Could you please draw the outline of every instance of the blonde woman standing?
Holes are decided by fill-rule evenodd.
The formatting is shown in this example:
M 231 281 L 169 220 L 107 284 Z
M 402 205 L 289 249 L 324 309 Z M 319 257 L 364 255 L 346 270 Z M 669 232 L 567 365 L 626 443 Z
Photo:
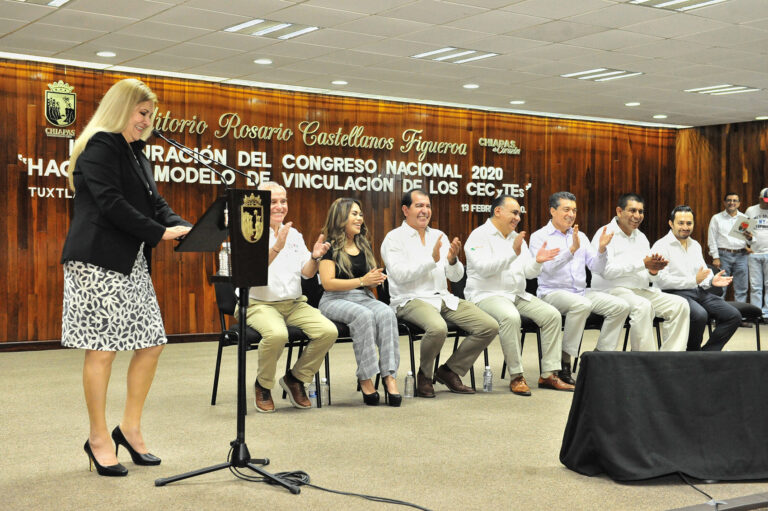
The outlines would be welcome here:
M 125 79 L 114 84 L 104 96 L 92 118 L 74 144 L 70 162 L 69 186 L 75 191 L 72 220 L 63 249 L 64 281 L 62 346 L 85 349 L 83 384 L 91 431 L 83 449 L 101 476 L 125 476 L 128 470 L 117 461 L 117 449 L 123 445 L 136 465 L 158 465 L 162 460 L 148 452 L 141 431 L 141 417 L 145 400 L 153 380 L 159 356 L 167 340 L 158 304 L 149 273 L 151 248 L 163 240 L 171 240 L 187 234 L 191 225 L 173 211 L 159 194 L 147 159 L 141 151 L 151 133 L 157 97 L 144 83 L 135 79 Z M 116 351 L 134 351 L 128 370 L 126 402 L 122 420 L 110 435 L 105 418 L 107 388 Z
M 325 292 L 320 300 L 319 309 L 327 318 L 347 324 L 350 329 L 357 365 L 357 376 L 365 404 L 374 406 L 379 404 L 380 397 L 371 379 L 380 373 L 391 406 L 400 406 L 402 398 L 397 389 L 396 374 L 399 364 L 399 339 L 396 315 L 389 307 L 375 298 L 371 290 L 386 279 L 386 275 L 377 266 L 368 238 L 360 202 L 349 198 L 339 198 L 331 206 L 322 232 L 331 247 L 320 262 L 319 275 Z

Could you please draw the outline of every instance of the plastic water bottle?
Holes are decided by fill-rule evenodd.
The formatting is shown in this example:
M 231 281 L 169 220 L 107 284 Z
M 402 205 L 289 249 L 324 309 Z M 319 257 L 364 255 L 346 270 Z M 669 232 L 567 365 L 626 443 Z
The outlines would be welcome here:
M 307 388 L 307 392 L 309 400 L 310 400 L 312 409 L 317 407 L 317 393 L 315 384 L 313 380 L 309 385 Z
M 330 406 L 330 390 L 329 385 L 326 378 L 321 378 L 320 388 L 320 392 L 321 402 L 323 406 Z
M 483 392 L 492 392 L 493 380 L 493 375 L 490 366 L 486 366 L 483 375 Z
M 219 253 L 219 275 L 226 276 L 230 275 L 230 271 L 229 259 L 230 261 L 229 252 L 229 242 L 224 242 L 221 249 Z
M 408 398 L 413 398 L 414 396 L 415 385 L 414 378 L 412 371 L 408 371 L 405 380 L 404 388 L 403 397 Z

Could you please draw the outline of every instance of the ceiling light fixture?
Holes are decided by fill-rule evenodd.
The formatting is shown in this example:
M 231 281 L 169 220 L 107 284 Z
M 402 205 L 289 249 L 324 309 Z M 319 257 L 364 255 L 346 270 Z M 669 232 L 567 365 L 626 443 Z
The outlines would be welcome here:
M 766 116 L 759 116 L 755 117 L 755 120 L 768 120 L 768 115 L 764 115 Z
M 666 119 L 668 116 L 664 114 L 657 114 L 652 117 L 655 119 Z
M 513 100 L 509 102 L 509 103 L 513 105 L 520 105 L 525 104 L 525 101 L 523 100 Z
M 223 31 L 259 37 L 265 36 L 270 38 L 283 40 L 299 36 L 319 29 L 320 27 L 295 24 L 285 22 L 262 19 L 255 19 L 242 23 L 223 29 Z M 254 31 L 248 30 L 255 26 L 259 29 Z
M 260 59 L 256 59 L 253 61 L 255 64 L 262 65 L 267 65 L 272 64 L 272 60 L 267 58 L 258 58 Z
M 344 80 L 335 80 L 331 82 L 334 85 L 338 85 L 342 86 L 344 85 L 348 85 L 348 82 Z
M 702 87 L 684 90 L 684 92 L 696 93 L 700 94 L 719 95 L 732 94 L 746 92 L 753 92 L 762 90 L 763 89 L 747 86 L 727 84 L 721 84 L 714 86 Z
M 224 31 L 231 32 L 237 32 L 249 27 L 264 23 L 265 20 L 261 19 L 256 19 L 243 23 L 224 29 Z
M 638 102 L 628 102 L 624 104 L 626 105 L 625 106 L 631 107 L 638 106 L 642 103 Z
M 110 51 L 100 51 L 95 54 L 100 57 L 109 58 L 116 57 L 117 53 Z
M 589 80 L 599 82 L 636 76 L 644 73 L 641 72 L 635 72 L 606 68 L 597 68 L 595 69 L 564 74 L 559 76 L 566 78 L 572 78 L 582 80 Z
M 305 28 L 292 32 L 279 36 L 278 39 L 284 40 L 299 36 L 319 29 L 319 27 L 314 26 L 310 26 Z
M 479 84 L 469 83 L 463 85 L 463 88 L 468 89 L 475 89 L 479 88 Z
M 681 12 L 685 12 L 689 10 L 707 6 L 724 2 L 729 0 L 631 0 L 627 3 L 649 7 Z
M 451 47 L 444 47 L 437 50 L 429 51 L 410 56 L 416 59 L 428 58 L 435 61 L 459 64 L 497 56 L 497 53 L 486 53 L 471 49 Z

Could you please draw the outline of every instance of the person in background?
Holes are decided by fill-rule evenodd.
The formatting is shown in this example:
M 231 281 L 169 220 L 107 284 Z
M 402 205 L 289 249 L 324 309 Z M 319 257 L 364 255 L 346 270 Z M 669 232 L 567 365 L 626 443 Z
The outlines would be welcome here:
M 397 389 L 396 375 L 399 364 L 399 335 L 396 315 L 390 307 L 375 298 L 371 290 L 387 279 L 382 268 L 377 267 L 364 221 L 360 201 L 348 198 L 341 198 L 334 201 L 329 209 L 322 232 L 331 247 L 321 260 L 319 269 L 320 279 L 325 292 L 320 300 L 319 309 L 328 318 L 349 325 L 357 366 L 357 375 L 364 403 L 373 406 L 378 405 L 380 398 L 371 379 L 379 373 L 391 406 L 401 406 L 402 398 Z
M 142 150 L 151 133 L 157 97 L 143 82 L 135 79 L 124 79 L 114 84 L 103 97 L 96 111 L 75 143 L 70 158 L 69 186 L 74 192 L 73 215 L 61 257 L 64 273 L 64 287 L 61 342 L 63 346 L 84 349 L 83 385 L 90 426 L 89 439 L 83 444 L 91 465 L 101 476 L 125 476 L 129 470 L 117 460 L 117 450 L 123 445 L 136 465 L 158 465 L 162 460 L 148 452 L 141 430 L 141 420 L 144 404 L 152 383 L 160 355 L 167 340 L 159 306 L 150 276 L 151 249 L 163 241 L 183 237 L 192 226 L 174 212 L 158 192 L 149 163 Z M 127 373 L 127 395 L 122 421 L 111 432 L 112 443 L 106 422 L 106 398 L 113 360 L 117 351 L 134 351 Z
M 259 190 L 271 190 L 270 212 L 268 285 L 251 287 L 249 291 L 249 304 L 245 312 L 247 324 L 262 335 L 258 350 L 258 372 L 254 383 L 255 393 L 255 406 L 258 412 L 270 413 L 276 411 L 270 390 L 274 387 L 277 362 L 288 339 L 287 325 L 294 326 L 301 329 L 309 338 L 309 342 L 293 366 L 279 380 L 279 384 L 286 392 L 293 406 L 300 409 L 311 408 L 311 403 L 306 393 L 305 384 L 311 382 L 339 333 L 334 324 L 313 307 L 306 303 L 306 297 L 302 295 L 301 279 L 316 278 L 319 262 L 331 247 L 320 234 L 310 253 L 301 234 L 292 227 L 292 222 L 283 223 L 288 211 L 288 202 L 285 188 L 272 181 L 260 183 Z
M 734 301 L 747 302 L 748 296 L 748 252 L 746 239 L 729 235 L 737 219 L 744 216 L 738 209 L 740 204 L 740 199 L 738 193 L 728 192 L 724 198 L 725 210 L 713 215 L 709 223 L 708 232 L 708 243 L 709 253 L 713 260 L 713 266 L 725 271 L 725 275 L 733 276 Z
M 750 251 L 748 257 L 749 280 L 750 286 L 750 303 L 762 309 L 762 322 L 768 322 L 768 286 L 766 282 L 768 278 L 768 188 L 763 188 L 760 193 L 758 204 L 748 207 L 745 213 L 748 218 L 755 220 L 754 232 L 750 232 L 751 238 L 748 243 Z

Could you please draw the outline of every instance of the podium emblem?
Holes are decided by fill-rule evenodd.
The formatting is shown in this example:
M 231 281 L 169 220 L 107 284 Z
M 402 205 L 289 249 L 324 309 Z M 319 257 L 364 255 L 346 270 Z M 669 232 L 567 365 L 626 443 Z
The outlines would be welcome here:
M 264 221 L 263 207 L 260 197 L 253 194 L 244 197 L 240 210 L 241 220 L 241 232 L 245 240 L 250 243 L 256 243 L 261 239 L 263 232 L 263 219 Z
M 45 91 L 45 116 L 48 122 L 53 125 L 62 128 L 70 125 L 76 120 L 76 94 L 73 93 L 74 87 L 60 80 L 59 81 L 48 84 L 49 90 Z

